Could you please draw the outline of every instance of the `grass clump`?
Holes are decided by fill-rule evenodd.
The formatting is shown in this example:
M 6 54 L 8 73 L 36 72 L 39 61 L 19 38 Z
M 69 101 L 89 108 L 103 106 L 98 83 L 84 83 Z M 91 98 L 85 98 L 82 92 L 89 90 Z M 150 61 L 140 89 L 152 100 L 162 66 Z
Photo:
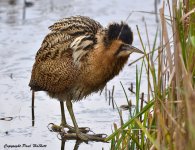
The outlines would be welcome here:
M 114 132 L 106 140 L 111 142 L 111 149 L 122 150 L 130 149 L 131 150 L 138 149 L 143 150 L 147 149 L 154 150 L 156 149 L 161 150 L 191 150 L 195 149 L 195 88 L 195 12 L 195 0 L 185 0 L 182 2 L 175 0 L 170 4 L 168 0 L 167 0 L 169 11 L 169 17 L 164 15 L 164 3 L 159 12 L 161 23 L 161 29 L 157 29 L 153 47 L 146 50 L 137 26 L 138 33 L 142 47 L 145 53 L 140 70 L 136 67 L 136 107 L 130 119 L 126 123 L 121 122 L 121 128 L 114 124 Z M 147 74 L 148 84 L 147 102 L 143 105 L 143 99 L 140 100 L 142 70 L 145 70 Z M 158 47 L 156 43 L 159 30 L 161 33 L 161 41 Z M 149 54 L 145 52 L 149 50 Z

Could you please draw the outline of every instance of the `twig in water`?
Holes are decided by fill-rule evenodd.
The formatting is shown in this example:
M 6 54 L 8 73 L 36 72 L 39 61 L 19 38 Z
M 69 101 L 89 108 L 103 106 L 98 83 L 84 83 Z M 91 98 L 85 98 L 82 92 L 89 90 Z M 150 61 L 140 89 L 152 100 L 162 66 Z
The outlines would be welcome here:
M 35 122 L 34 108 L 34 103 L 35 93 L 33 89 L 32 91 L 32 126 L 34 126 Z
M 107 102 L 107 84 L 105 87 L 105 99 Z
M 127 89 L 132 93 L 135 94 L 135 92 L 133 90 L 133 84 L 132 82 L 130 88 Z
M 13 120 L 14 117 L 3 117 L 5 118 L 0 118 L 0 120 L 9 121 Z
M 23 17 L 22 15 L 23 22 L 26 18 L 26 0 L 24 0 L 23 7 Z
M 113 110 L 115 108 L 114 105 L 114 90 L 115 86 L 113 84 L 112 93 L 112 104 Z
M 111 97 L 111 93 L 109 89 L 109 107 L 110 105 Z

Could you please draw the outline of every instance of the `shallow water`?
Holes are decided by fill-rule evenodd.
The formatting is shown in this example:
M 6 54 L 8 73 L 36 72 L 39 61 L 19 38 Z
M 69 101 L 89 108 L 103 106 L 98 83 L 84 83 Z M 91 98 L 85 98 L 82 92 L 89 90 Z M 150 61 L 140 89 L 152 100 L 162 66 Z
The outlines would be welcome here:
M 48 27 L 57 20 L 66 17 L 74 15 L 85 15 L 95 19 L 105 26 L 110 22 L 125 20 L 131 11 L 139 10 L 153 12 L 154 10 L 154 4 L 153 0 L 149 0 L 145 1 L 141 0 L 107 0 L 71 0 L 73 1 L 58 0 L 52 1 L 36 0 L 32 1 L 34 5 L 25 9 L 25 16 L 23 16 L 23 0 L 16 0 L 14 4 L 10 4 L 10 0 L 1 0 L 0 3 L 0 118 L 7 117 L 14 117 L 11 121 L 0 120 L 0 149 L 7 149 L 5 145 L 14 145 L 21 144 L 31 145 L 31 148 L 17 148 L 20 149 L 36 149 L 57 150 L 61 148 L 61 141 L 57 139 L 57 134 L 51 132 L 47 129 L 47 125 L 51 122 L 59 124 L 61 119 L 60 112 L 60 104 L 56 100 L 52 100 L 43 92 L 36 93 L 35 106 L 35 126 L 32 128 L 31 117 L 31 93 L 28 84 L 35 55 L 45 35 L 49 32 Z M 103 133 L 110 134 L 112 131 L 112 126 L 114 122 L 118 124 L 120 123 L 117 110 L 112 108 L 105 99 L 105 90 L 100 96 L 100 93 L 93 94 L 82 101 L 74 104 L 74 110 L 79 126 L 87 126 L 97 133 Z M 114 99 L 118 106 L 126 104 L 126 100 L 120 84 L 120 80 L 127 90 L 131 83 L 135 83 L 135 65 L 130 67 L 126 66 L 120 74 L 106 85 L 111 90 L 113 85 L 115 86 Z M 139 13 L 134 12 L 127 21 L 134 31 L 134 46 L 141 48 L 136 31 L 136 26 L 138 24 L 144 39 L 144 43 L 146 43 L 146 38 L 143 19 L 144 16 L 148 26 L 150 38 L 154 39 L 157 25 L 155 19 L 155 15 Z M 110 143 L 92 142 L 87 143 L 81 143 L 78 150 L 92 150 L 109 149 Z M 64 146 L 68 150 L 74 149 L 75 141 L 67 141 Z M 39 144 L 46 145 L 46 148 L 32 148 L 33 144 Z M 129 60 L 129 63 L 139 57 L 140 55 L 133 54 Z M 146 89 L 146 81 L 143 76 L 142 88 L 143 93 Z M 128 93 L 129 99 L 135 100 L 134 95 Z M 70 118 L 66 110 L 68 123 L 72 124 Z M 123 112 L 124 118 L 128 119 L 128 112 Z M 136 64 L 140 66 L 140 61 Z

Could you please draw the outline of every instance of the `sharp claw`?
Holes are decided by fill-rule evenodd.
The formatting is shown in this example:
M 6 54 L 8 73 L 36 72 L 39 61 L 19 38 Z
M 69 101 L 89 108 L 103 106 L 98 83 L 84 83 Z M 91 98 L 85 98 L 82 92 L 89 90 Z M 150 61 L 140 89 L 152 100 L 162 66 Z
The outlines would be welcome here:
M 49 130 L 49 131 L 53 132 L 52 127 L 54 124 L 53 123 L 49 123 L 47 127 Z
M 54 132 L 60 132 L 64 129 L 62 128 L 64 127 L 56 125 L 53 123 L 49 123 L 47 127 L 49 130 L 49 131 Z

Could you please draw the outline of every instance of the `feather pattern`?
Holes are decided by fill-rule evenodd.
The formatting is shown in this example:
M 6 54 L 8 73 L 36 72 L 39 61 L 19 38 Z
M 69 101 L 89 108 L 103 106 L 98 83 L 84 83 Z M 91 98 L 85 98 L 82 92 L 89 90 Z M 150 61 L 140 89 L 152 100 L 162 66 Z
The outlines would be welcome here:
M 31 80 L 29 84 L 33 90 L 37 91 L 41 90 L 53 92 L 58 92 L 66 90 L 74 84 L 72 81 L 76 80 L 75 76 L 76 78 L 80 74 L 77 68 L 80 60 L 91 50 L 96 43 L 96 33 L 100 30 L 102 30 L 102 26 L 97 22 L 87 17 L 81 16 L 74 16 L 76 17 L 71 17 L 60 20 L 55 23 L 48 28 L 52 31 L 44 38 L 41 47 L 37 52 L 35 59 L 36 59 L 35 63 L 33 67 Z M 66 85 L 63 84 L 66 82 Z
M 54 59 L 55 57 L 59 57 L 69 49 L 69 48 L 73 50 L 73 56 L 77 56 L 73 59 L 79 61 L 83 55 L 84 56 L 87 52 L 82 50 L 88 50 L 92 48 L 95 43 L 96 39 L 95 35 L 102 27 L 99 23 L 87 17 L 81 16 L 74 16 L 76 17 L 65 18 L 58 21 L 48 28 L 51 30 L 51 31 L 44 39 L 40 49 L 38 51 L 36 55 L 36 58 L 38 61 L 42 61 L 49 58 Z M 75 51 L 76 53 L 75 55 L 74 53 Z

